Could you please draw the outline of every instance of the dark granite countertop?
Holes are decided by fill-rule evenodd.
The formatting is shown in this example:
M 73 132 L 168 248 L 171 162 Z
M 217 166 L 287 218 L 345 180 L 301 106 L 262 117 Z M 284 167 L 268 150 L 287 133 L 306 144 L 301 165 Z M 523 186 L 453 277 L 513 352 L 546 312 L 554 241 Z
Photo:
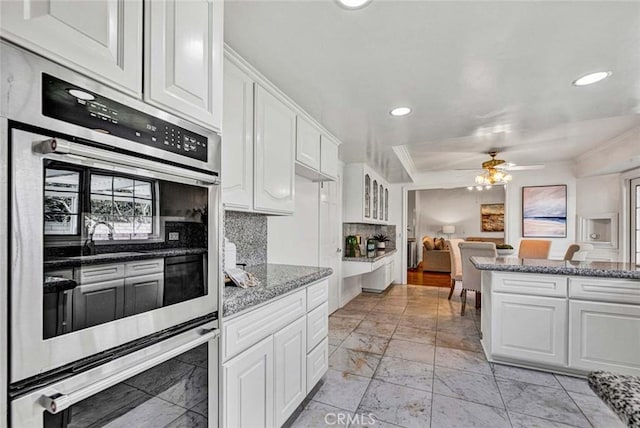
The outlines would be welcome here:
M 196 254 L 202 254 L 207 252 L 207 248 L 167 248 L 165 249 L 115 252 L 90 256 L 80 256 L 52 258 L 44 261 L 44 266 L 45 270 L 49 270 L 73 267 L 78 267 L 84 265 L 89 265 L 124 262 L 149 259 L 163 257 L 167 257 Z
M 71 289 L 73 289 L 78 285 L 75 281 L 70 279 L 59 277 L 49 276 L 45 276 L 43 285 L 44 293 L 54 293 Z
M 344 257 L 343 256 L 342 261 L 365 262 L 372 263 L 391 255 L 397 252 L 397 249 L 389 249 L 385 251 L 385 254 L 374 256 L 376 257 Z
M 572 261 L 537 259 L 522 259 L 514 257 L 500 257 L 496 258 L 478 257 L 471 257 L 471 261 L 477 269 L 498 271 L 561 275 L 629 279 L 640 279 L 640 266 L 632 263 L 620 262 L 586 261 L 578 262 Z
M 333 272 L 332 268 L 273 264 L 263 264 L 247 267 L 246 271 L 254 274 L 261 284 L 255 287 L 243 288 L 232 285 L 225 286 L 223 297 L 223 315 L 227 317 L 282 295 L 331 275 Z

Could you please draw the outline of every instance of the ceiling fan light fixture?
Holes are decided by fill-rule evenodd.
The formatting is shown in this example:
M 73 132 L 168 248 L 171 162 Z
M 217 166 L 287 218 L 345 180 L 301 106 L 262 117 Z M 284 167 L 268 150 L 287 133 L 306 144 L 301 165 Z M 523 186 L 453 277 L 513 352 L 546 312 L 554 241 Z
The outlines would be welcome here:
M 404 116 L 409 114 L 413 110 L 409 107 L 404 106 L 400 107 L 397 107 L 391 110 L 390 113 L 392 116 L 399 117 Z
M 577 87 L 590 85 L 601 81 L 607 78 L 612 74 L 611 71 L 600 71 L 598 72 L 590 73 L 582 76 L 573 81 L 572 84 Z
M 364 7 L 368 5 L 371 1 L 372 0 L 335 0 L 339 3 L 338 4 L 347 9 L 352 10 L 359 9 Z

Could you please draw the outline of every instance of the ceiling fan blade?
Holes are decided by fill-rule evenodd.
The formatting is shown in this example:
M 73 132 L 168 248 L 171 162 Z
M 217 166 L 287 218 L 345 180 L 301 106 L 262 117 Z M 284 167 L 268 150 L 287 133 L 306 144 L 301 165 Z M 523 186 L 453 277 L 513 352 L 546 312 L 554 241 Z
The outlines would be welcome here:
M 536 164 L 538 165 L 508 165 L 504 167 L 498 168 L 503 170 L 512 171 L 533 170 L 537 170 L 544 169 L 546 165 L 540 164 Z

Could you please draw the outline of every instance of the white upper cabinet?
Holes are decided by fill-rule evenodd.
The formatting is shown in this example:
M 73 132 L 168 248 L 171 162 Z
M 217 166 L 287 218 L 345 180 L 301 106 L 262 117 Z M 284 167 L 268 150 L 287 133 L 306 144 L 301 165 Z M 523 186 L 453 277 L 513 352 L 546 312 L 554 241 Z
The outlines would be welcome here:
M 347 164 L 344 171 L 343 188 L 343 221 L 346 222 L 376 224 L 388 224 L 389 220 L 388 213 L 388 209 L 390 194 L 388 186 L 385 180 L 366 165 L 361 163 Z
M 229 60 L 224 60 L 224 69 L 223 124 L 224 134 L 222 152 L 222 199 L 227 209 L 251 210 L 253 206 L 253 116 L 254 111 L 253 94 L 254 82 L 250 77 Z
M 301 116 L 297 116 L 296 145 L 296 160 L 313 169 L 320 170 L 320 165 L 321 145 L 320 147 L 321 136 L 320 131 L 315 128 L 314 126 Z
M 145 0 L 146 25 L 145 30 L 146 55 L 145 62 L 145 101 L 158 107 L 198 123 L 207 128 L 219 132 L 221 128 L 222 114 L 223 8 L 223 0 L 191 0 L 187 1 L 173 0 Z
M 254 207 L 258 210 L 274 213 L 289 214 L 294 212 L 295 180 L 294 176 L 296 124 L 296 115 L 294 111 L 273 95 L 256 83 L 255 92 L 255 148 Z
M 15 0 L 0 2 L 0 36 L 52 60 L 113 87 L 140 98 L 142 90 L 142 44 L 143 10 L 142 0 L 115 1 L 109 0 L 77 1 L 59 0 Z
M 321 154 L 320 171 L 324 174 L 334 179 L 337 179 L 339 169 L 338 164 L 338 144 L 322 134 L 321 139 Z

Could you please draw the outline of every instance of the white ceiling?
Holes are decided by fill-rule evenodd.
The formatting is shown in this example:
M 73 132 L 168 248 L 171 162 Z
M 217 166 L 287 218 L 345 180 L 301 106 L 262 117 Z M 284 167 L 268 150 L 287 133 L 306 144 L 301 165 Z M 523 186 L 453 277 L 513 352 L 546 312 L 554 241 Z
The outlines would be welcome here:
M 417 174 L 435 170 L 475 167 L 488 158 L 485 153 L 494 147 L 503 152 L 499 157 L 518 164 L 541 163 L 568 160 L 640 124 L 640 2 L 449 2 L 372 0 L 371 5 L 356 11 L 344 10 L 332 0 L 304 1 L 225 1 L 225 41 L 342 141 L 341 158 L 347 162 L 366 161 L 393 182 L 410 180 L 392 147 L 403 146 L 401 151 L 412 160 Z M 597 70 L 612 70 L 611 78 L 589 87 L 575 87 L 570 83 L 580 75 Z M 412 106 L 413 113 L 400 119 L 389 116 L 389 109 L 402 105 Z

